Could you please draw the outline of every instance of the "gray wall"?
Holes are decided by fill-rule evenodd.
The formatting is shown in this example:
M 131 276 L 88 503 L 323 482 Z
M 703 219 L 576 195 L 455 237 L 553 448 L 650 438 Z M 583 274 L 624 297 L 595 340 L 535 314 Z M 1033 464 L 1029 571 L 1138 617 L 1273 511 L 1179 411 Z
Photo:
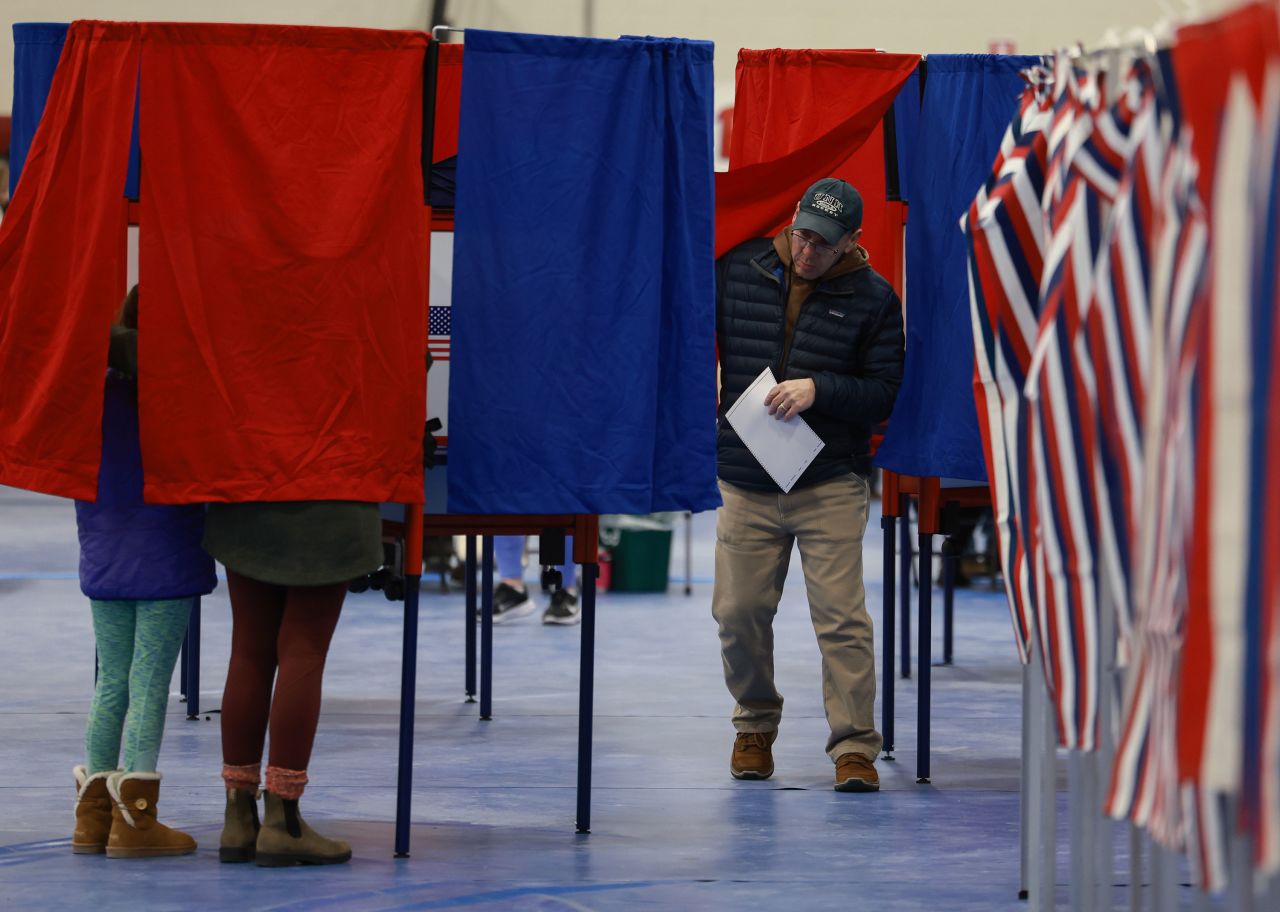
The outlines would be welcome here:
M 1170 11 L 1207 15 L 1233 5 L 1234 0 L 1074 0 L 1060 3 L 1041 0 L 786 0 L 448 0 L 448 16 L 454 25 L 581 36 L 590 22 L 592 35 L 611 38 L 624 33 L 710 39 L 717 44 L 717 81 L 731 81 L 737 50 L 742 47 L 874 47 L 897 52 L 986 52 L 993 41 L 1012 41 L 1018 53 L 1040 53 L 1076 40 L 1094 45 L 1108 28 L 1150 27 Z M 432 6 L 430 0 L 376 0 L 364 3 L 343 0 L 0 0 L 0 113 L 9 110 L 12 96 L 11 23 L 26 21 L 68 21 L 78 18 L 104 19 L 268 22 L 420 29 L 427 24 Z

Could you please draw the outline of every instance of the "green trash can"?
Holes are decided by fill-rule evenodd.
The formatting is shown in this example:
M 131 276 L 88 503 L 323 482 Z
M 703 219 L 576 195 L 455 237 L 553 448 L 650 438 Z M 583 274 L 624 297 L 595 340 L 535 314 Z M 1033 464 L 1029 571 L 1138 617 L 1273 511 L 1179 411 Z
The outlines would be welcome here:
M 668 585 L 672 532 L 668 530 L 625 530 L 619 530 L 619 542 L 612 550 L 612 565 L 610 586 L 613 591 L 632 592 L 661 592 L 667 590 Z
M 669 514 L 655 514 L 648 516 L 601 516 L 601 542 L 609 549 L 611 560 L 609 590 L 622 592 L 664 592 L 668 587 L 671 548 L 673 536 Z

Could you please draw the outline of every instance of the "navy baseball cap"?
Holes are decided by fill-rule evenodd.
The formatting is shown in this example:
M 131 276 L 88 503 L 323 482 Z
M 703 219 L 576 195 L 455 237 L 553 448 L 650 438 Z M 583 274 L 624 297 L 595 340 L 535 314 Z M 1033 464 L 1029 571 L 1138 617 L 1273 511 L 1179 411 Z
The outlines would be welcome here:
M 824 178 L 811 185 L 801 199 L 792 228 L 817 232 L 828 244 L 834 244 L 843 236 L 859 228 L 862 222 L 863 202 L 857 190 L 846 181 L 833 178 Z

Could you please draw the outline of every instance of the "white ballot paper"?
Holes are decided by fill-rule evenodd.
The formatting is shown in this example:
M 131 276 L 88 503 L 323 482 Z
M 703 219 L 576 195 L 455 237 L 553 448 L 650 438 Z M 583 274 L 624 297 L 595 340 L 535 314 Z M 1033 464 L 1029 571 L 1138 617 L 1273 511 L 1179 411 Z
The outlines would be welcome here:
M 825 444 L 798 414 L 784 421 L 770 414 L 765 404 L 765 396 L 777 384 L 771 369 L 767 366 L 726 413 L 727 419 L 745 445 L 784 492 L 788 492 Z

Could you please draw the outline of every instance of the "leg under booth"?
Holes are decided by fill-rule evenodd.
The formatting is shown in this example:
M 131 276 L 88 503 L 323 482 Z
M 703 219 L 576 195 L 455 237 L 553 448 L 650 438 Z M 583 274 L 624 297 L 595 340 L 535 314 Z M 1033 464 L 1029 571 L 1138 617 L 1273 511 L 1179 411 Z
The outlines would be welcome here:
M 953 539 L 965 532 L 965 515 L 990 508 L 990 488 L 960 481 L 908 476 L 887 470 L 883 473 L 882 522 L 884 537 L 885 590 L 883 600 L 881 649 L 884 674 L 882 701 L 882 718 L 886 755 L 891 755 L 894 745 L 895 680 L 891 652 L 897 647 L 900 651 L 900 677 L 910 679 L 911 637 L 910 625 L 912 576 L 919 580 L 919 608 L 917 622 L 917 782 L 930 782 L 930 744 L 933 635 L 932 614 L 934 535 L 943 534 L 942 558 L 943 608 L 943 666 L 951 665 L 954 657 L 954 575 L 960 552 Z M 913 549 L 910 536 L 912 499 L 917 505 L 918 549 Z M 897 606 L 890 590 L 894 584 L 895 534 L 897 539 L 896 581 L 898 585 Z M 895 631 L 900 641 L 894 644 Z
M 542 617 L 543 623 L 560 625 L 573 624 L 578 622 L 577 573 L 575 565 L 565 556 L 572 553 L 573 538 L 553 529 L 539 534 L 537 545 L 537 565 L 541 567 L 538 578 L 541 590 L 550 593 L 550 601 Z M 494 537 L 494 552 L 498 582 L 493 595 L 494 604 L 493 623 L 504 623 L 532 614 L 536 608 L 535 600 L 525 577 L 526 535 L 503 535 Z

